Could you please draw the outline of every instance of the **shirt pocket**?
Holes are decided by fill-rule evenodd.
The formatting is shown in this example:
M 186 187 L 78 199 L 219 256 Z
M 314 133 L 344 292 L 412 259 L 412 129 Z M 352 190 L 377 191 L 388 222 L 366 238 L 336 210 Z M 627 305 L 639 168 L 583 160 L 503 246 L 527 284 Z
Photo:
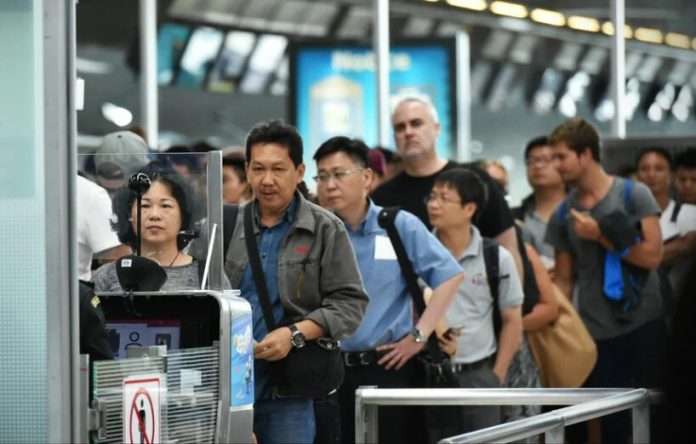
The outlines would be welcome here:
M 320 270 L 318 258 L 307 258 L 302 260 L 292 260 L 280 265 L 281 269 L 281 276 L 283 276 L 285 286 L 284 290 L 289 300 L 295 304 L 299 304 L 306 307 L 310 304 L 318 306 L 320 301 Z

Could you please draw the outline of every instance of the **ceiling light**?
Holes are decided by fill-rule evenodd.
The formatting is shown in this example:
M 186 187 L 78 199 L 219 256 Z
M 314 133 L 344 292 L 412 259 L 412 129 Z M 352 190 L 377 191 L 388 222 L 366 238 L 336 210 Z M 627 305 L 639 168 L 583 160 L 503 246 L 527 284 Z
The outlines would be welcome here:
M 565 18 L 562 13 L 546 9 L 536 8 L 531 13 L 531 19 L 536 22 L 548 25 L 560 27 L 565 25 Z
M 101 111 L 104 118 L 110 121 L 116 125 L 120 127 L 125 127 L 131 123 L 133 118 L 131 113 L 128 109 L 121 107 L 109 102 L 104 102 L 101 107 Z
M 659 44 L 663 43 L 663 37 L 661 31 L 656 29 L 646 28 L 637 28 L 635 31 L 635 38 L 644 42 Z
M 439 1 L 440 0 L 423 0 L 430 3 L 435 3 Z
M 604 34 L 612 36 L 614 35 L 614 31 L 615 29 L 613 23 L 609 21 L 603 23 L 601 29 Z M 624 39 L 631 39 L 633 36 L 633 32 L 632 28 L 628 25 L 624 25 Z
M 577 30 L 591 32 L 598 32 L 600 29 L 600 25 L 597 19 L 589 17 L 579 16 L 570 16 L 567 21 L 567 25 L 571 28 Z
M 513 17 L 518 18 L 526 18 L 528 14 L 527 8 L 523 5 L 520 4 L 502 1 L 495 1 L 491 3 L 490 8 L 491 12 L 495 14 Z
M 448 4 L 458 7 L 468 9 L 479 11 L 484 11 L 487 7 L 487 2 L 483 0 L 446 0 Z
M 690 40 L 688 36 L 684 34 L 674 33 L 670 32 L 665 35 L 665 43 L 668 45 L 685 49 L 690 49 Z

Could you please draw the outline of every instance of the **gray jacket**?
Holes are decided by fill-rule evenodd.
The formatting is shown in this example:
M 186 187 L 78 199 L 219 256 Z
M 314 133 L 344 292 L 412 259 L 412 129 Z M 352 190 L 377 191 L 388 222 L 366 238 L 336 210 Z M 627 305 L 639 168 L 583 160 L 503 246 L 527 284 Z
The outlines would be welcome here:
M 308 201 L 296 193 L 299 199 L 294 220 L 283 243 L 278 259 L 279 296 L 285 311 L 286 320 L 295 322 L 305 319 L 310 319 L 323 327 L 328 337 L 339 340 L 351 335 L 361 323 L 368 301 L 351 244 L 342 221 L 330 212 Z M 239 287 L 248 259 L 245 243 L 243 219 L 245 204 L 239 210 L 233 237 L 229 247 L 224 269 L 234 289 Z M 254 230 L 258 238 L 260 231 L 255 223 Z

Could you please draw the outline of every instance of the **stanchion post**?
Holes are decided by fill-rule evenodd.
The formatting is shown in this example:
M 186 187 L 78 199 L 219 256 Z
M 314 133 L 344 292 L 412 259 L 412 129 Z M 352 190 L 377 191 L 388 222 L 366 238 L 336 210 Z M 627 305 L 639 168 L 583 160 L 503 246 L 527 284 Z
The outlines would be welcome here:
M 650 405 L 649 400 L 646 400 L 637 406 L 632 408 L 633 443 L 650 443 Z

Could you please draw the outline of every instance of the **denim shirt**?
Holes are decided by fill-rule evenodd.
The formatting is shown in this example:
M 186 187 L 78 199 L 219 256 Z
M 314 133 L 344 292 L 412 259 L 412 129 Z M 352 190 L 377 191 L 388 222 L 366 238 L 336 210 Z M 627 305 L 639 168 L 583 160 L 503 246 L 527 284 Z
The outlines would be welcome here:
M 261 224 L 257 206 L 254 212 L 254 223 L 260 230 L 260 235 L 257 241 L 258 250 L 274 318 L 276 325 L 284 319 L 284 310 L 279 298 L 278 273 L 278 257 L 282 244 L 293 221 L 298 201 L 294 200 L 281 217 L 278 223 L 271 227 L 267 227 Z M 241 295 L 249 302 L 252 308 L 253 326 L 253 337 L 257 342 L 261 342 L 269 332 L 267 328 L 251 268 L 250 263 L 245 268 L 240 284 Z M 268 362 L 263 360 L 256 360 L 254 367 L 255 371 L 255 399 L 262 399 L 270 397 L 270 392 L 268 372 Z

